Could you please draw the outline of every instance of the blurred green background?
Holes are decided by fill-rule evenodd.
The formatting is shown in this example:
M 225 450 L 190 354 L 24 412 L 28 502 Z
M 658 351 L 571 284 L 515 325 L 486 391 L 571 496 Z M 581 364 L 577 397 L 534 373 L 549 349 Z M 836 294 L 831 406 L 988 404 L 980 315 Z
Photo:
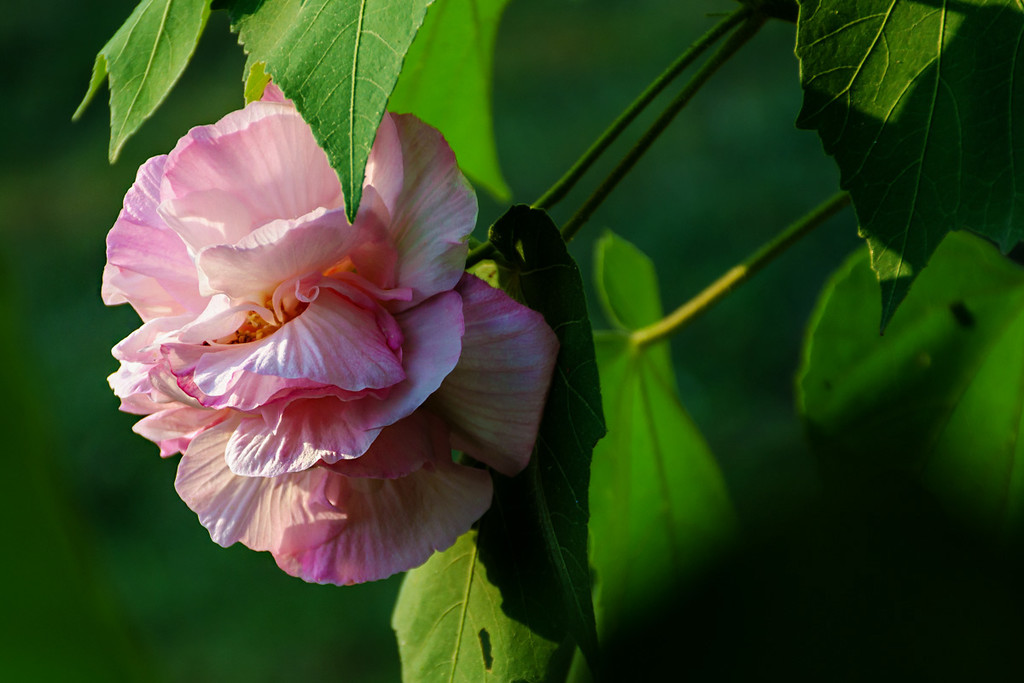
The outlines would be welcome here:
M 130 432 L 135 417 L 120 413 L 104 378 L 117 367 L 108 350 L 138 324 L 129 307 L 106 309 L 98 298 L 106 234 L 142 161 L 170 150 L 189 127 L 214 121 L 240 105 L 243 56 L 221 12 L 214 13 L 191 66 L 165 104 L 125 148 L 116 166 L 106 164 L 108 110 L 100 97 L 74 126 L 69 119 L 84 92 L 96 52 L 130 14 L 135 1 L 65 2 L 8 4 L 0 31 L 8 95 L 1 110 L 4 134 L 0 191 L 3 387 L 6 470 L 1 494 L 6 558 L 0 573 L 8 632 L 0 642 L 0 677 L 5 680 L 304 681 L 394 681 L 400 674 L 389 618 L 399 579 L 346 588 L 310 586 L 279 571 L 269 555 L 216 546 L 172 489 L 176 460 L 160 460 L 155 446 Z M 776 611 L 826 619 L 859 602 L 856 591 L 839 600 L 836 613 L 817 609 L 830 572 L 857 583 L 853 566 L 876 553 L 813 553 L 843 535 L 823 526 L 797 542 L 787 529 L 822 500 L 815 468 L 793 410 L 792 384 L 807 316 L 828 273 L 858 244 L 852 212 L 846 211 L 805 240 L 672 342 L 682 397 L 718 458 L 751 547 L 772 549 L 762 560 L 740 559 L 720 577 L 734 597 L 690 605 L 713 663 L 735 643 L 763 643 Z M 800 99 L 793 25 L 773 21 L 700 93 L 571 245 L 589 282 L 594 241 L 606 228 L 621 234 L 654 258 L 661 276 L 663 302 L 674 308 L 837 189 L 838 174 L 813 133 L 794 130 Z M 500 159 L 517 201 L 532 201 L 550 185 L 648 82 L 735 3 L 728 0 L 511 0 L 499 34 L 494 92 L 495 125 Z M 564 222 L 660 109 L 657 105 L 552 214 Z M 481 196 L 481 231 L 505 208 Z M 874 625 L 874 613 L 865 610 L 854 624 Z M 786 628 L 802 628 L 801 616 L 789 616 Z M 794 589 L 810 573 L 811 589 Z

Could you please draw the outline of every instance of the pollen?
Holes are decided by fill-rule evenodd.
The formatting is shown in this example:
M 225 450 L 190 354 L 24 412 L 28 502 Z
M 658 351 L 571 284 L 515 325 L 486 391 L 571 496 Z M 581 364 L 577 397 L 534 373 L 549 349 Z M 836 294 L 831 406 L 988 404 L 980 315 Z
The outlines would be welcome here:
M 269 298 L 264 303 L 264 308 L 273 315 L 273 321 L 269 322 L 256 311 L 249 311 L 245 320 L 233 334 L 215 341 L 218 343 L 225 344 L 242 344 L 261 340 L 271 335 L 286 323 L 303 312 L 308 305 L 304 302 L 297 302 L 289 307 L 279 306 L 275 307 L 273 300 Z
M 235 344 L 246 343 L 262 339 L 269 335 L 278 329 L 281 325 L 274 323 L 269 323 L 262 318 L 259 314 L 254 311 L 250 311 L 247 316 L 246 320 L 226 342 L 228 344 Z

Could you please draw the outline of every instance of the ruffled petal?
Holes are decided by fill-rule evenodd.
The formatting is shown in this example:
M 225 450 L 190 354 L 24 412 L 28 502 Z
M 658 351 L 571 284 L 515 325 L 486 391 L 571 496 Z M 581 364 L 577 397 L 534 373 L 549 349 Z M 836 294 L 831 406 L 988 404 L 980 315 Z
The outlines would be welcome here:
M 152 387 L 150 382 L 149 375 L 152 365 L 148 363 L 121 361 L 118 370 L 108 377 L 108 382 L 115 395 L 123 401 L 139 395 L 148 396 Z M 136 408 L 126 411 L 135 413 L 140 411 Z M 144 415 L 152 411 L 145 411 Z
M 233 305 L 231 299 L 223 295 L 215 295 L 209 299 L 205 310 L 193 320 L 182 326 L 177 335 L 177 341 L 188 344 L 203 344 L 232 334 L 248 319 L 250 312 L 257 312 L 264 320 L 273 321 L 273 314 L 268 309 L 250 304 Z
M 411 302 L 399 308 L 415 305 L 437 293 L 450 290 L 458 283 L 464 268 L 467 251 L 466 241 L 476 222 L 477 204 L 474 191 L 457 166 L 454 155 L 440 133 L 410 115 L 393 116 L 401 143 L 404 170 L 403 187 L 391 218 L 391 232 L 399 255 L 397 282 L 399 286 L 412 288 L 414 294 Z
M 310 383 L 334 387 L 350 392 L 391 387 L 402 381 L 406 375 L 396 351 L 401 347 L 401 334 L 395 321 L 381 308 L 366 311 L 331 289 L 325 289 L 303 313 L 264 339 L 241 344 L 201 346 L 176 344 L 165 344 L 162 349 L 177 377 L 193 381 L 201 393 L 212 397 L 233 394 L 241 399 L 241 388 L 235 385 L 247 373 L 286 380 L 277 390 L 285 389 L 293 380 L 296 387 L 308 387 Z
M 350 250 L 337 275 L 343 275 L 347 269 L 352 268 L 363 278 L 371 283 L 378 289 L 389 290 L 395 287 L 396 281 L 398 255 L 389 231 L 390 213 L 383 201 L 372 187 L 364 188 L 356 223 L 360 238 L 357 244 Z M 402 290 L 409 293 L 403 299 L 410 300 L 412 296 L 411 290 Z
M 253 102 L 243 109 L 229 114 L 215 124 L 193 128 L 168 156 L 161 190 L 165 199 L 181 200 L 192 193 L 222 192 L 232 196 L 248 213 L 249 226 L 210 224 L 207 234 L 193 233 L 189 239 L 196 250 L 209 245 L 232 242 L 231 237 L 274 220 L 298 218 L 320 208 L 336 209 L 343 206 L 340 182 L 313 137 L 309 127 L 290 104 L 271 102 Z
M 381 430 L 364 430 L 345 419 L 351 404 L 332 396 L 311 399 L 294 399 L 284 404 L 276 419 L 271 414 L 243 420 L 227 444 L 226 459 L 229 468 L 237 475 L 269 477 L 305 470 L 321 461 L 334 462 L 344 458 L 355 458 L 365 453 Z
M 160 447 L 160 456 L 167 457 L 179 452 L 184 452 L 190 443 L 198 434 L 226 418 L 226 411 L 218 411 L 196 408 L 184 405 L 175 405 L 151 414 L 136 423 L 133 427 L 134 432 L 155 443 Z
M 169 198 L 160 205 L 159 212 L 162 219 L 194 255 L 207 246 L 226 243 L 231 244 L 243 238 L 260 224 L 243 198 L 230 191 L 215 188 L 193 191 L 180 198 Z
M 267 551 L 294 550 L 290 543 L 301 537 L 303 544 L 328 540 L 332 525 L 345 523 L 346 513 L 332 507 L 323 491 L 331 474 L 318 467 L 301 473 L 272 478 L 239 476 L 232 473 L 225 462 L 224 452 L 237 420 L 229 420 L 197 436 L 191 443 L 179 463 L 175 487 L 182 499 L 194 511 L 215 542 L 226 547 L 238 541 L 255 550 Z
M 487 471 L 454 464 L 449 460 L 396 479 L 373 479 L 351 478 L 333 474 L 326 487 L 327 498 L 347 516 L 343 523 L 326 521 L 319 524 L 323 532 L 312 535 L 317 541 L 311 544 L 291 543 L 296 548 L 273 553 L 278 564 L 285 572 L 312 582 L 345 585 L 381 579 L 420 565 L 435 551 L 447 549 L 489 508 L 492 497 L 492 483 Z
M 201 283 L 201 291 L 207 295 L 220 292 L 232 297 L 260 301 L 269 297 L 280 284 L 288 280 L 326 271 L 345 259 L 349 252 L 359 245 L 362 231 L 349 225 L 343 210 L 327 211 L 320 209 L 308 215 L 295 220 L 275 220 L 262 226 L 233 244 L 210 246 L 198 254 L 197 261 Z
M 510 477 L 522 470 L 528 462 L 536 437 L 559 346 L 557 339 L 540 314 L 514 301 L 500 290 L 491 287 L 474 276 L 466 274 L 457 288 L 463 299 L 465 326 L 462 355 L 458 365 L 428 402 L 429 407 L 445 417 L 453 429 L 453 445 Z
M 160 345 L 176 339 L 178 330 L 192 320 L 191 314 L 175 317 L 166 317 L 156 318 L 145 323 L 116 345 L 112 350 L 112 354 L 117 360 L 154 364 L 161 360 Z
M 447 548 L 489 508 L 492 492 L 490 477 L 482 470 L 456 465 L 444 457 L 407 476 L 392 480 L 349 478 L 318 467 L 303 472 L 275 477 L 241 477 L 230 472 L 223 457 L 232 424 L 225 423 L 204 432 L 194 439 L 179 464 L 176 489 L 219 545 L 226 546 L 238 541 L 255 550 L 269 550 L 283 570 L 311 582 L 349 584 L 380 579 L 422 564 L 434 550 Z
M 420 409 L 409 416 L 381 430 L 366 452 L 357 458 L 325 458 L 321 465 L 334 472 L 348 477 L 390 479 L 402 477 L 418 470 L 427 463 L 445 456 L 450 457 L 450 438 L 448 428 L 440 418 L 426 410 Z
M 457 364 L 460 355 L 463 326 L 462 300 L 456 292 L 450 291 L 438 295 L 409 310 L 395 316 L 404 333 L 403 352 L 403 365 L 406 375 L 405 381 L 394 386 L 386 399 L 375 401 L 360 401 L 354 405 L 349 419 L 369 430 L 390 425 L 411 414 L 425 402 Z
M 160 187 L 166 156 L 158 156 L 147 161 L 139 170 L 135 182 L 125 196 L 124 207 L 107 237 L 107 263 L 104 269 L 101 294 L 104 302 L 109 305 L 129 302 L 144 321 L 163 316 L 174 316 L 202 310 L 203 300 L 198 291 L 196 270 L 184 243 L 165 223 L 156 211 L 160 201 Z
M 365 169 L 364 192 L 369 188 L 373 189 L 385 205 L 389 214 L 395 211 L 398 197 L 403 187 L 403 170 L 402 147 L 392 115 L 385 112 L 378 129 Z M 365 195 L 360 204 L 361 211 Z

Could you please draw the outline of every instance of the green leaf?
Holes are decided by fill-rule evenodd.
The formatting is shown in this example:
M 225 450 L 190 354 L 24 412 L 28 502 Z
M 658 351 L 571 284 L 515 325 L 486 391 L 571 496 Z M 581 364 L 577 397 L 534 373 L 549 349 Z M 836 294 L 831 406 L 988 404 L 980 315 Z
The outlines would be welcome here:
M 422 22 L 429 0 L 236 0 L 230 4 L 233 27 L 248 54 L 247 75 L 254 64 L 260 61 L 286 96 L 293 100 L 341 180 L 349 220 L 354 221 L 360 200 L 365 165 L 388 99 L 398 78 L 406 52 Z
M 109 157 L 111 162 L 116 160 L 124 144 L 153 113 L 166 97 L 183 72 L 194 52 L 210 12 L 210 0 L 142 0 L 125 23 L 97 54 L 88 91 L 73 116 L 73 120 L 78 120 L 109 75 L 111 122 Z
M 841 185 L 851 193 L 882 292 L 881 318 L 883 329 L 936 248 L 950 230 L 969 229 L 994 239 L 1006 251 L 1024 236 L 1024 136 L 1019 133 L 1024 90 L 1015 84 L 1023 63 L 1024 10 L 1017 0 L 963 0 L 953 3 L 936 0 L 802 0 L 796 44 L 805 98 L 797 126 L 817 129 L 827 153 L 835 157 L 841 172 Z
M 657 278 L 652 261 L 631 243 L 608 230 L 598 241 L 595 252 L 596 283 L 599 296 L 606 313 L 618 328 L 624 330 L 635 330 L 660 320 L 663 314 Z
M 592 517 L 591 521 L 592 553 L 597 579 L 597 615 L 602 633 L 634 624 L 666 594 L 700 572 L 727 547 L 735 534 L 735 517 L 718 466 L 697 429 L 679 401 L 667 341 L 640 349 L 631 344 L 626 332 L 658 321 L 662 315 L 657 280 L 652 262 L 628 242 L 608 232 L 597 246 L 597 285 L 608 314 L 624 329 L 619 332 L 598 332 L 595 338 L 608 436 L 595 447 L 591 477 Z
M 489 238 L 515 273 L 512 290 L 520 294 L 527 305 L 543 314 L 560 341 L 560 350 L 533 457 L 526 471 L 513 479 L 496 476 L 496 498 L 513 506 L 524 506 L 528 514 L 513 514 L 506 517 L 533 527 L 520 535 L 524 546 L 514 552 L 548 557 L 548 569 L 535 575 L 534 582 L 554 581 L 562 600 L 567 627 L 593 669 L 600 669 L 587 549 L 589 469 L 593 447 L 605 432 L 593 340 L 579 270 L 567 251 L 556 226 L 545 212 L 516 204 L 491 227 Z
M 266 88 L 270 81 L 270 75 L 265 72 L 265 64 L 261 62 L 255 62 L 248 66 L 247 76 L 244 82 L 244 97 L 246 104 L 260 100 Z
M 484 561 L 488 549 L 496 544 L 478 543 L 478 532 L 474 530 L 462 536 L 449 550 L 436 554 L 424 565 L 406 574 L 391 623 L 396 632 L 403 669 L 403 680 L 407 683 L 429 683 L 435 681 L 461 681 L 466 683 L 520 681 L 563 681 L 571 649 L 536 633 L 522 622 L 510 617 L 508 613 L 521 614 L 532 589 L 525 574 L 516 575 L 514 584 L 501 591 L 491 580 L 489 566 L 499 566 L 510 558 Z M 533 613 L 543 618 L 544 606 L 536 602 Z
M 507 201 L 511 194 L 499 166 L 494 138 L 491 99 L 494 46 L 499 22 L 508 0 L 436 0 L 427 13 L 422 27 L 408 52 L 407 67 L 403 70 L 387 107 L 393 112 L 412 112 L 441 131 L 455 152 L 462 170 L 501 201 Z
M 963 233 L 952 233 L 938 248 L 927 271 L 921 276 L 883 338 L 873 333 L 868 323 L 880 313 L 867 253 L 857 253 L 828 283 L 811 322 L 798 381 L 798 406 L 828 474 L 847 485 L 864 485 L 892 475 L 917 477 L 954 513 L 995 533 L 1024 530 L 1024 443 L 1020 438 L 1024 409 L 1024 270 L 1000 256 L 992 244 Z

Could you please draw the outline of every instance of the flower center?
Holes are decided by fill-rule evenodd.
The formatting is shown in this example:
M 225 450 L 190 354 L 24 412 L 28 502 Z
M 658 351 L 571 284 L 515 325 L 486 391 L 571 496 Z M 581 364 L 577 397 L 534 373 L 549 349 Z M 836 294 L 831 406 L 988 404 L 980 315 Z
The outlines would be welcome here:
M 272 334 L 287 322 L 299 315 L 308 307 L 308 303 L 298 301 L 290 310 L 286 308 L 281 310 L 280 314 L 272 307 L 272 303 L 269 299 L 265 305 L 265 309 L 272 312 L 274 318 L 273 322 L 269 322 L 256 311 L 250 311 L 245 320 L 234 333 L 216 341 L 223 344 L 242 344 L 260 340 Z
M 281 325 L 275 322 L 270 324 L 262 318 L 259 314 L 254 311 L 250 311 L 244 323 L 223 343 L 230 344 L 235 344 L 246 343 L 262 339 L 277 330 Z

